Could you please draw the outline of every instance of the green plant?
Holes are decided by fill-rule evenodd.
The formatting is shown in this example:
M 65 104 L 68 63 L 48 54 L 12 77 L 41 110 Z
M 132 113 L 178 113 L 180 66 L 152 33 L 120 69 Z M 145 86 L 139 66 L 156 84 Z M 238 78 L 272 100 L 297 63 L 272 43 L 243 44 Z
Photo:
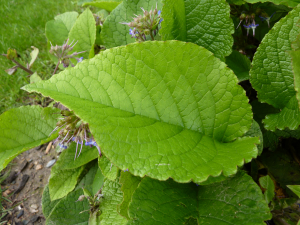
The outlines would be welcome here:
M 298 212 L 297 197 L 289 188 L 298 194 L 298 186 L 300 182 L 300 175 L 297 169 L 300 165 L 299 154 L 295 149 L 300 139 L 299 94 L 300 5 L 295 1 L 213 0 L 162 0 L 126 0 L 121 3 L 113 1 L 84 2 L 103 9 L 93 14 L 88 7 L 83 13 L 69 12 L 57 16 L 46 24 L 46 34 L 52 62 L 57 65 L 50 80 L 39 79 L 21 88 L 30 93 L 38 93 L 64 105 L 68 109 L 61 111 L 53 107 L 27 106 L 9 110 L 0 116 L 0 168 L 3 169 L 17 154 L 55 138 L 62 151 L 58 161 L 52 169 L 49 183 L 43 194 L 43 211 L 47 224 L 259 224 L 271 219 L 277 224 L 296 224 L 300 217 Z M 80 52 L 84 60 L 74 57 Z M 62 71 L 55 75 L 58 68 Z

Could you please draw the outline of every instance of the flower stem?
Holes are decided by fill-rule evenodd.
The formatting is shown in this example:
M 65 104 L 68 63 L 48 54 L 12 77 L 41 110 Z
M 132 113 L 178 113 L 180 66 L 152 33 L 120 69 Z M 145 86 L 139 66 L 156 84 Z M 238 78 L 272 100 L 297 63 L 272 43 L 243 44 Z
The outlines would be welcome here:
M 53 73 L 53 76 L 55 74 L 57 70 L 60 63 L 60 60 L 58 60 L 58 62 Z
M 13 61 L 17 66 L 25 71 L 31 75 L 34 73 L 29 69 L 28 69 L 15 60 L 14 59 L 10 60 Z

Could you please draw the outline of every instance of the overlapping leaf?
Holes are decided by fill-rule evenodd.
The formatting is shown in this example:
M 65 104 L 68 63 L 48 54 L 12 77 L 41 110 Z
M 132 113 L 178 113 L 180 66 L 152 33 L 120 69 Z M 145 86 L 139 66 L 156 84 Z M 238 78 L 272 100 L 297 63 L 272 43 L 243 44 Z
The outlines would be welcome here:
M 191 218 L 197 219 L 199 224 L 215 225 L 216 224 L 230 224 L 241 225 L 264 224 L 264 220 L 270 219 L 271 217 L 268 206 L 264 200 L 260 189 L 254 181 L 247 175 L 243 173 L 239 173 L 238 175 L 225 181 L 213 185 L 203 186 L 197 186 L 193 183 L 186 184 L 182 184 L 169 180 L 162 182 L 146 177 L 142 180 L 135 191 L 132 196 L 132 200 L 129 206 L 129 213 L 132 220 L 132 224 L 154 225 L 159 224 L 185 224 Z
M 46 187 L 44 191 L 42 200 L 43 210 L 44 215 L 46 218 L 46 225 L 60 224 L 69 225 L 88 225 L 89 213 L 88 211 L 89 207 L 88 201 L 85 199 L 82 201 L 77 201 L 80 195 L 84 195 L 82 189 L 72 192 L 63 198 L 55 201 L 51 201 L 49 191 L 50 190 Z
M 164 5 L 162 12 L 162 16 L 164 20 L 162 23 L 162 28 L 160 32 L 163 40 L 177 40 L 191 42 L 204 47 L 214 53 L 216 57 L 223 59 L 226 56 L 230 54 L 232 50 L 233 40 L 232 34 L 234 33 L 233 23 L 230 17 L 230 8 L 228 4 L 225 0 L 201 0 L 197 1 L 191 0 L 163 0 Z
M 300 18 L 300 6 L 298 6 L 285 17 L 278 22 L 274 26 L 264 38 L 256 52 L 253 61 L 253 66 L 250 72 L 250 80 L 254 89 L 257 89 L 259 101 L 268 103 L 281 110 L 279 113 L 266 116 L 264 121 L 266 129 L 274 131 L 277 128 L 282 130 L 286 127 L 293 130 L 299 126 L 300 122 L 300 117 L 299 106 L 296 97 L 296 93 L 294 87 L 294 75 L 292 69 L 292 64 L 291 57 L 288 52 L 291 48 L 291 44 L 296 38 L 300 31 L 300 28 L 298 22 Z
M 69 42 L 70 44 L 73 40 L 75 44 L 77 42 L 72 52 L 78 52 L 85 51 L 85 53 L 80 54 L 79 58 L 81 56 L 85 58 L 89 58 L 89 56 L 94 56 L 94 51 L 93 47 L 95 42 L 96 36 L 96 23 L 94 17 L 92 13 L 89 9 L 86 9 L 78 18 L 70 31 L 69 36 L 68 34 Z
M 196 182 L 203 182 L 209 175 L 219 176 L 223 170 L 223 175 L 228 176 L 236 173 L 237 167 L 257 156 L 257 148 L 258 138 L 247 137 L 239 138 L 250 128 L 252 121 L 251 109 L 243 89 L 237 85 L 238 79 L 228 68 L 207 50 L 194 44 L 175 41 L 166 42 L 150 42 L 138 43 L 107 50 L 101 53 L 91 60 L 80 63 L 74 68 L 64 71 L 47 81 L 28 85 L 24 89 L 28 91 L 37 91 L 58 101 L 76 113 L 80 118 L 89 123 L 92 134 L 104 153 L 111 162 L 122 170 L 128 169 L 134 174 L 140 176 L 148 175 L 155 178 L 164 180 L 172 176 L 176 181 L 187 182 L 192 179 Z
M 38 106 L 27 106 L 9 110 L 4 113 L 0 115 L 0 171 L 5 168 L 8 163 L 21 153 L 34 147 L 38 146 L 51 140 L 55 138 L 55 134 L 49 137 L 49 135 L 56 125 L 59 110 L 54 108 L 50 109 L 49 116 L 48 114 L 47 119 L 43 114 L 44 109 Z
M 151 11 L 150 10 L 155 8 L 157 3 L 158 9 L 162 9 L 162 5 L 161 0 L 126 0 L 116 7 L 106 19 L 103 25 L 100 36 L 106 48 L 110 48 L 119 46 L 124 45 L 135 42 L 135 39 L 130 37 L 132 36 L 129 33 L 129 26 L 119 23 L 125 22 L 129 22 L 133 20 L 134 14 L 139 15 L 143 14 L 141 7 L 145 10 Z
M 108 179 L 113 181 L 117 178 L 118 172 L 119 171 L 117 167 L 112 164 L 109 160 L 108 158 L 103 155 L 103 156 L 98 158 L 98 163 L 103 175 Z
M 62 45 L 64 41 L 68 38 L 68 35 L 76 20 L 78 16 L 78 12 L 66 12 L 55 17 L 55 20 L 48 21 L 46 24 L 46 28 L 45 31 L 47 39 L 53 44 L 51 45 Z

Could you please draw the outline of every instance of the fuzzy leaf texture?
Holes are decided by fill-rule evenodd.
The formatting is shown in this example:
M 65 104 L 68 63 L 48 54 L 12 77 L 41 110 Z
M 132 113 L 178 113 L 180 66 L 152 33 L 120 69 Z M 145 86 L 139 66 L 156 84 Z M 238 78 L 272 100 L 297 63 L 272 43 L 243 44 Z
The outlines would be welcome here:
M 205 186 L 197 186 L 193 183 L 185 184 L 176 183 L 170 179 L 162 182 L 146 177 L 142 180 L 135 191 L 132 196 L 132 200 L 129 206 L 129 213 L 132 220 L 130 224 L 155 225 L 168 224 L 185 224 L 193 218 L 199 221 L 195 224 L 216 225 L 214 224 L 223 225 L 233 224 L 238 225 L 264 225 L 264 221 L 272 218 L 268 206 L 264 200 L 260 189 L 251 177 L 240 171 L 236 176 L 225 181 L 211 185 Z
M 91 132 L 104 154 L 114 165 L 123 170 L 128 169 L 132 173 L 141 177 L 147 175 L 156 179 L 165 180 L 171 177 L 180 182 L 188 182 L 192 179 L 196 182 L 205 181 L 209 175 L 219 176 L 223 171 L 223 175 L 228 176 L 237 172 L 237 167 L 249 161 L 258 154 L 256 146 L 260 140 L 256 137 L 240 137 L 248 131 L 252 123 L 252 112 L 244 91 L 238 84 L 238 80 L 231 70 L 210 52 L 202 47 L 193 44 L 175 41 L 151 42 L 137 43 L 107 50 L 101 53 L 94 58 L 83 62 L 74 67 L 54 76 L 50 80 L 24 86 L 23 89 L 31 92 L 35 91 L 52 98 L 74 111 L 83 121 L 89 123 Z
M 50 138 L 49 135 L 56 126 L 59 110 L 57 109 L 51 108 L 48 116 L 47 117 L 42 113 L 46 110 L 38 106 L 23 106 L 23 107 L 12 109 L 7 111 L 0 115 L 0 171 L 6 167 L 10 161 L 14 159 L 18 155 L 23 152 L 32 148 L 48 142 L 56 137 L 54 133 Z
M 300 124 L 300 117 L 299 106 L 296 97 L 296 92 L 294 86 L 294 76 L 292 68 L 292 61 L 289 52 L 292 49 L 291 44 L 296 38 L 300 31 L 299 21 L 300 17 L 300 4 L 286 16 L 279 21 L 274 26 L 264 38 L 261 43 L 256 52 L 252 63 L 253 67 L 250 71 L 250 81 L 253 87 L 258 93 L 258 97 L 259 101 L 267 103 L 281 110 L 279 113 L 265 116 L 267 117 L 263 121 L 266 129 L 274 131 L 278 128 L 278 129 L 282 130 L 287 127 L 292 130 L 294 130 L 298 128 Z
M 234 27 L 233 23 L 230 17 L 230 8 L 228 4 L 225 0 L 164 0 L 164 4 L 162 12 L 163 21 L 162 24 L 162 28 L 160 32 L 162 36 L 162 40 L 178 40 L 187 42 L 191 42 L 204 47 L 214 53 L 216 57 L 224 60 L 224 57 L 230 55 L 231 51 L 232 51 Z
M 114 9 L 111 13 L 106 19 L 101 30 L 100 37 L 102 41 L 106 48 L 110 48 L 119 46 L 124 45 L 135 42 L 135 39 L 130 37 L 132 36 L 129 33 L 129 26 L 119 23 L 129 22 L 133 20 L 132 17 L 135 17 L 134 14 L 139 15 L 143 14 L 141 7 L 149 11 L 155 7 L 157 3 L 158 10 L 162 9 L 162 5 L 161 0 L 125 0 Z

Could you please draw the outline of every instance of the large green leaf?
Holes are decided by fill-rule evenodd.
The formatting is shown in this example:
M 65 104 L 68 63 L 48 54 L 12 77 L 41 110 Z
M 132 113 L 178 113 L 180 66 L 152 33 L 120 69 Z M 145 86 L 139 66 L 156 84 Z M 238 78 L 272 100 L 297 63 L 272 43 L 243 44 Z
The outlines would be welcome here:
M 296 99 L 296 93 L 294 87 L 294 75 L 292 69 L 291 57 L 288 52 L 291 48 L 291 44 L 296 38 L 300 31 L 300 28 L 298 24 L 300 17 L 300 6 L 298 6 L 285 17 L 275 24 L 273 28 L 269 32 L 263 39 L 254 56 L 252 69 L 250 71 L 250 81 L 254 89 L 256 89 L 258 93 L 258 99 L 262 102 L 268 103 L 281 110 L 278 114 L 267 115 L 264 121 L 266 129 L 274 131 L 277 128 L 282 130 L 286 127 L 293 130 L 299 126 L 300 122 L 300 115 L 298 103 Z
M 125 22 L 129 22 L 133 20 L 134 14 L 143 14 L 141 7 L 149 11 L 155 8 L 157 3 L 158 9 L 162 9 L 162 5 L 161 0 L 125 0 L 114 9 L 111 13 L 106 19 L 104 23 L 101 31 L 100 36 L 106 48 L 110 48 L 119 46 L 124 45 L 135 42 L 135 39 L 130 37 L 132 36 L 129 33 L 129 26 L 119 23 Z
M 26 106 L 18 108 L 9 110 L 0 115 L 0 171 L 7 166 L 8 163 L 21 153 L 32 148 L 48 142 L 53 139 L 58 135 L 54 134 L 49 137 L 49 135 L 56 126 L 58 115 L 59 110 L 54 108 L 49 108 L 46 110 L 50 109 L 49 115 L 46 118 L 43 113 L 44 109 L 38 106 Z
M 54 166 L 51 171 L 51 174 L 49 182 L 49 194 L 50 192 L 51 201 L 61 198 L 65 196 L 74 189 L 77 183 L 77 181 L 81 173 L 83 172 L 84 166 L 73 169 L 61 170 L 58 169 Z
M 198 224 L 213 225 L 226 225 L 230 224 L 241 225 L 253 225 L 264 224 L 264 220 L 269 220 L 271 217 L 268 206 L 264 200 L 260 189 L 254 181 L 247 175 L 243 173 L 239 173 L 238 175 L 225 181 L 212 185 L 197 187 L 194 183 L 184 184 L 177 183 L 171 180 L 163 181 L 159 181 L 146 177 L 141 182 L 133 194 L 132 201 L 129 206 L 129 214 L 134 224 L 152 225 L 165 224 L 184 224 L 190 218 L 194 218 L 198 219 Z
M 117 181 L 113 181 L 106 179 L 104 183 L 104 185 L 102 191 L 104 197 L 100 205 L 101 214 L 98 220 L 99 220 L 101 225 L 123 225 L 127 224 L 127 219 L 121 216 L 117 211 L 117 206 L 121 203 L 123 199 L 123 195 L 121 189 L 121 184 L 120 186 L 118 179 Z
M 70 31 L 69 36 L 68 34 L 69 42 L 69 43 L 73 41 L 78 43 L 74 47 L 72 52 L 77 52 L 86 51 L 86 52 L 79 55 L 85 58 L 89 58 L 89 55 L 93 56 L 94 49 L 93 48 L 95 42 L 96 36 L 96 22 L 93 15 L 91 11 L 87 8 L 78 18 Z
M 83 193 L 82 188 L 78 190 L 70 193 L 66 196 L 57 202 L 55 206 L 52 210 L 50 214 L 46 219 L 46 225 L 62 224 L 65 225 L 88 225 L 89 215 L 89 204 L 87 200 L 85 199 L 82 201 L 77 201 L 79 197 L 79 196 L 83 195 Z
M 211 52 L 194 44 L 175 41 L 151 42 L 138 43 L 107 50 L 101 53 L 94 58 L 79 64 L 74 68 L 62 72 L 49 80 L 25 86 L 25 90 L 39 92 L 56 100 L 75 112 L 82 120 L 89 123 L 91 131 L 96 141 L 105 155 L 114 165 L 123 170 L 127 169 L 135 175 L 142 176 L 147 175 L 151 177 L 163 180 L 173 177 L 176 181 L 187 182 L 192 179 L 196 182 L 203 182 L 209 175 L 218 176 L 222 173 L 226 176 L 236 173 L 237 167 L 257 156 L 257 150 L 258 138 L 248 137 L 239 138 L 249 129 L 252 123 L 252 112 L 244 91 L 237 83 L 237 77 L 221 61 L 213 56 Z
M 110 12 L 118 6 L 122 1 L 106 0 L 99 0 L 101 1 L 97 0 L 99 1 L 95 1 L 84 3 L 83 6 L 93 6 L 103 9 L 108 10 L 106 11 Z
M 45 31 L 47 39 L 53 44 L 51 45 L 62 45 L 64 41 L 68 38 L 68 35 L 76 20 L 78 16 L 78 12 L 66 12 L 55 17 L 55 20 L 48 21 L 46 24 L 46 28 Z
M 234 33 L 234 26 L 230 16 L 230 8 L 228 4 L 225 0 L 164 0 L 164 4 L 162 12 L 163 21 L 162 24 L 162 28 L 160 32 L 163 40 L 177 40 L 191 42 L 204 47 L 214 53 L 216 57 L 223 59 L 226 56 L 230 54 L 232 50 L 233 40 L 232 34 Z
M 138 186 L 142 179 L 140 177 L 134 176 L 130 173 L 125 171 L 126 172 L 121 172 L 120 181 L 120 182 L 122 185 L 121 189 L 123 193 L 123 200 L 121 204 L 120 203 L 118 212 L 119 210 L 120 215 L 129 219 L 128 209 L 131 198 L 134 192 Z

